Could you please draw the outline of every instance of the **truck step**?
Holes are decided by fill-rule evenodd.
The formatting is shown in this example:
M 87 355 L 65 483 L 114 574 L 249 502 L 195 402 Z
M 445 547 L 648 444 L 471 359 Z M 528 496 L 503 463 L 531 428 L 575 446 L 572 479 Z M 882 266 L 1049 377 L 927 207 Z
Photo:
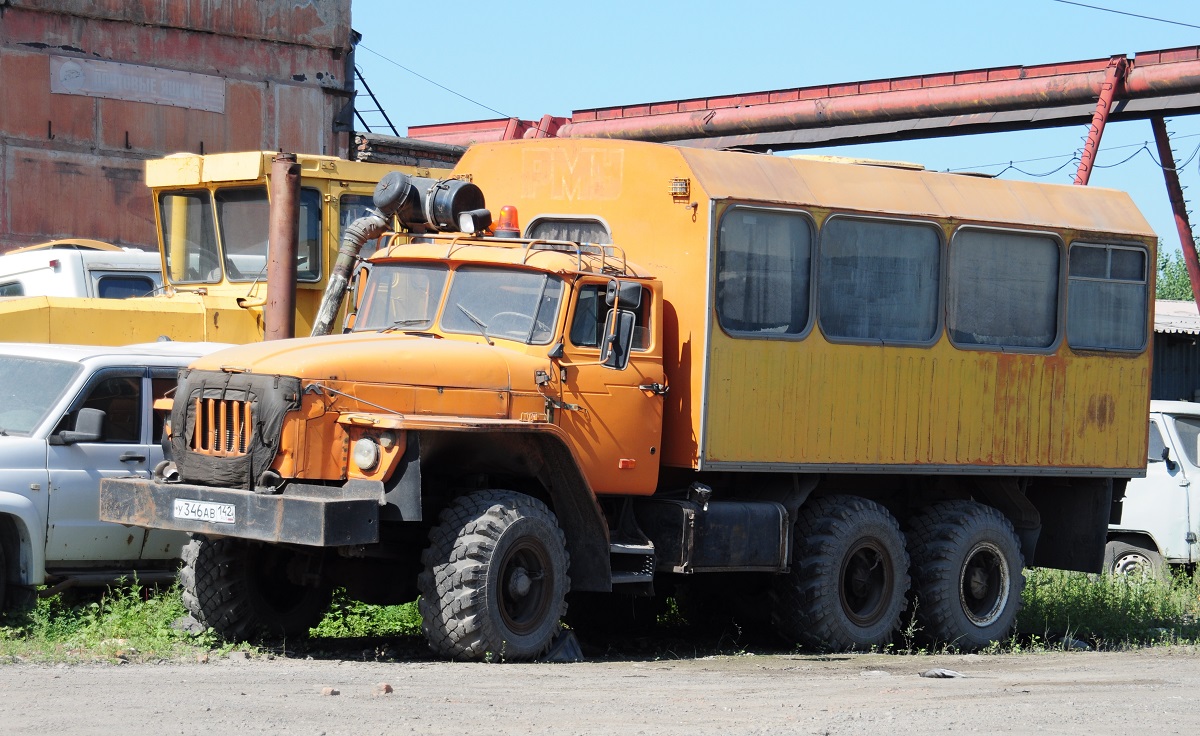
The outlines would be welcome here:
M 644 584 L 653 582 L 655 566 L 655 550 L 652 543 L 626 543 L 612 542 L 610 546 L 610 554 L 613 585 L 634 584 Z

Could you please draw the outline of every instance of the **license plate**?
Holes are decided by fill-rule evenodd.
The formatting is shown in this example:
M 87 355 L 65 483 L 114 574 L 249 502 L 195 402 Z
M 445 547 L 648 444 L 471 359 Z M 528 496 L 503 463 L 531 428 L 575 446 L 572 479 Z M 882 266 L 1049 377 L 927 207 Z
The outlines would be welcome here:
M 173 518 L 213 523 L 230 524 L 235 523 L 235 509 L 234 505 L 175 498 L 173 508 Z

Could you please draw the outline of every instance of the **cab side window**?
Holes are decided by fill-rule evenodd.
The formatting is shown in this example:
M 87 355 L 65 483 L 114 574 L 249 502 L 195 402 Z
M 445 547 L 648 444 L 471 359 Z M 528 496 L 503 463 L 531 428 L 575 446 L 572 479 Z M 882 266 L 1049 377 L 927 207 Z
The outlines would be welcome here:
M 1148 458 L 1150 462 L 1162 462 L 1162 452 L 1166 447 L 1159 428 L 1157 422 L 1151 420 L 1149 424 L 1149 433 Z
M 607 305 L 605 299 L 606 286 L 602 284 L 587 284 L 579 289 L 574 315 L 570 329 L 569 337 L 572 344 L 579 347 L 599 348 L 604 337 L 606 325 L 611 310 Z M 649 294 L 643 289 L 641 302 L 637 310 L 633 310 L 636 315 L 632 350 L 646 350 L 650 343 L 649 326 Z

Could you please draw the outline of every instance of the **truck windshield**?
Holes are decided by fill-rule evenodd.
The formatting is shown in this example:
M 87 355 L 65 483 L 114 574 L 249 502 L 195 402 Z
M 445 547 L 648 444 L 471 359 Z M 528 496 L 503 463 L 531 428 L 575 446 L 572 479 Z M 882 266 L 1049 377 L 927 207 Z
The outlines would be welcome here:
M 406 331 L 421 331 L 432 327 L 449 273 L 445 265 L 412 263 L 400 264 L 381 263 L 373 266 L 355 326 L 357 331 L 391 329 Z
M 37 427 L 56 404 L 82 367 L 76 363 L 7 355 L 0 355 L 0 435 L 16 435 L 27 436 Z
M 489 337 L 497 337 L 532 344 L 547 344 L 553 337 L 557 313 L 563 290 L 562 281 L 545 273 L 499 268 L 464 266 L 454 272 L 441 321 L 442 330 L 453 333 L 484 333 Z
M 176 283 L 219 283 L 222 279 L 222 270 L 229 281 L 251 282 L 265 279 L 268 253 L 269 203 L 266 186 L 220 188 L 215 192 L 215 220 L 213 202 L 207 190 L 162 193 L 159 198 L 159 213 L 169 279 Z M 298 226 L 297 279 L 301 281 L 317 281 L 321 271 L 320 194 L 316 189 L 302 188 L 300 195 L 300 212 Z M 223 258 L 217 237 L 218 231 L 224 249 Z

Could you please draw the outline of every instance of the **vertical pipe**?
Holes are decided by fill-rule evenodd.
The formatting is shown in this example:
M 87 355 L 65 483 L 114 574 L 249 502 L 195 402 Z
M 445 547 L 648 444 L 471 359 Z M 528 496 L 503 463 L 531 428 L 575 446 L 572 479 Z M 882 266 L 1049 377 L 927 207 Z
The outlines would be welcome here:
M 293 338 L 295 330 L 295 306 L 299 218 L 300 170 L 296 155 L 292 153 L 279 153 L 272 162 L 267 275 L 267 296 L 264 314 L 266 340 Z
M 1187 214 L 1182 190 L 1177 173 L 1164 118 L 1156 115 L 1151 121 L 1169 198 L 1172 208 L 1181 246 L 1190 280 L 1194 300 L 1200 305 L 1200 263 Z
M 1091 171 L 1100 143 L 1118 85 L 1127 67 L 1127 62 L 1124 56 L 1111 58 L 1104 82 L 1101 86 L 1098 102 L 1094 112 L 1087 139 L 1076 174 L 1074 184 L 1079 185 L 1087 185 Z

